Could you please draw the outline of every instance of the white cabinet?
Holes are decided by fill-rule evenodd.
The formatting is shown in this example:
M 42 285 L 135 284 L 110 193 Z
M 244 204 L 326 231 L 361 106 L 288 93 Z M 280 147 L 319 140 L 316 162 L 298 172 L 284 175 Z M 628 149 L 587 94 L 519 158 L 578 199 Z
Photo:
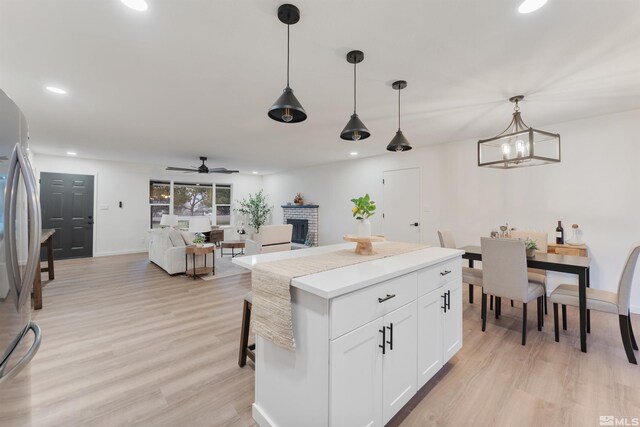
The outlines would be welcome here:
M 461 289 L 462 285 L 460 279 L 447 284 L 443 287 L 443 291 L 447 296 L 447 302 L 446 309 L 443 313 L 443 344 L 444 356 L 443 363 L 445 363 L 461 349 L 463 337 L 462 316 L 462 293 Z
M 382 380 L 383 392 L 383 424 L 387 423 L 413 396 L 417 389 L 416 377 L 417 347 L 416 339 L 417 325 L 416 300 L 384 316 L 383 323 L 386 329 L 385 340 L 386 344 L 383 359 Z
M 418 329 L 417 350 L 418 356 L 417 367 L 418 365 L 417 385 L 419 389 L 421 387 L 438 372 L 443 365 L 443 347 L 442 342 L 443 330 L 442 326 L 443 320 L 443 307 L 444 302 L 442 288 L 439 288 L 418 299 Z
M 292 316 L 296 350 L 291 352 L 257 335 L 255 402 L 253 406 L 253 417 L 261 427 L 343 427 L 384 426 L 396 415 L 428 380 L 432 378 L 462 345 L 461 251 L 439 248 L 427 249 L 312 275 L 298 286 L 291 285 Z M 345 286 L 353 282 L 359 285 L 332 296 L 326 294 L 338 285 Z
M 418 335 L 417 346 L 418 388 L 422 387 L 462 346 L 462 311 L 461 280 L 457 277 L 418 299 L 418 323 L 417 327 Z
M 383 319 L 379 318 L 331 342 L 330 349 L 331 366 L 330 373 L 330 383 L 331 387 L 330 400 L 331 426 L 382 426 L 382 370 L 383 356 L 381 346 L 382 342 Z
M 331 426 L 380 426 L 386 424 L 414 395 L 417 387 L 415 369 L 417 358 L 416 339 L 417 325 L 416 300 L 385 315 L 331 342 L 331 393 Z

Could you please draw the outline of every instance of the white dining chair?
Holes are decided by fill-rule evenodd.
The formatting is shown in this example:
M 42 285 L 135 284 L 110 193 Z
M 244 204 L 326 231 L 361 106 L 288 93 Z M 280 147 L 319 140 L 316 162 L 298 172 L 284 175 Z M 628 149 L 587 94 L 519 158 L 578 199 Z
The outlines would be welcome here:
M 511 238 L 524 240 L 529 239 L 535 241 L 538 247 L 537 252 L 547 253 L 548 249 L 548 233 L 544 232 L 539 232 L 527 230 L 520 230 L 516 229 L 511 231 Z M 528 278 L 530 282 L 541 284 L 544 288 L 545 292 L 544 299 L 544 309 L 546 315 L 548 313 L 547 300 L 547 274 L 546 270 L 532 268 L 528 268 Z
M 522 302 L 523 306 L 522 337 L 522 345 L 526 345 L 527 323 L 527 305 L 530 301 L 537 300 L 537 309 L 538 331 L 542 330 L 543 309 L 542 304 L 544 288 L 541 284 L 529 281 L 528 276 L 525 246 L 524 241 L 511 239 L 481 238 L 481 247 L 483 267 L 482 318 L 482 332 L 486 330 L 487 310 L 487 293 L 496 297 L 495 312 L 496 320 L 501 316 L 501 298 L 505 298 Z
M 483 280 L 482 269 L 466 267 L 462 266 L 463 283 L 467 283 L 469 287 L 469 303 L 473 304 L 474 285 L 477 286 L 482 287 Z M 453 235 L 450 231 L 442 231 L 438 230 L 438 235 L 441 247 L 456 249 L 457 247 Z
M 617 292 L 611 292 L 598 289 L 586 288 L 587 309 L 618 314 L 620 331 L 623 344 L 629 363 L 638 364 L 633 350 L 639 350 L 633 332 L 630 313 L 630 300 L 634 273 L 640 252 L 640 242 L 633 245 L 629 253 L 620 278 Z M 550 294 L 550 299 L 553 304 L 555 341 L 559 343 L 558 308 L 559 303 L 563 308 L 563 319 L 564 329 L 566 329 L 566 305 L 579 307 L 579 293 L 577 285 L 561 284 Z

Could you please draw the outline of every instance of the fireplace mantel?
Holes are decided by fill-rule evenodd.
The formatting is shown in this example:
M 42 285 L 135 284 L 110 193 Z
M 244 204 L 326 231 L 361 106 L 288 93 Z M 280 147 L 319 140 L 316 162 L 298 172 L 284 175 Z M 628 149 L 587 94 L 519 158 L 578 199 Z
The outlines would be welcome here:
M 315 209 L 319 208 L 319 205 L 310 204 L 298 205 L 293 204 L 289 205 L 281 205 L 282 208 L 295 208 L 300 209 L 298 208 L 307 209 Z

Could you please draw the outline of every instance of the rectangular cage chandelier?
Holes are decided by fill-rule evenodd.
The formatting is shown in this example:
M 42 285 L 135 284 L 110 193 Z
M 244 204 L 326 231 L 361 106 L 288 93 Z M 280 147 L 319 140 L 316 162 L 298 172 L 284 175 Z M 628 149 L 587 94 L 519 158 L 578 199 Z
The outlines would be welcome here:
M 503 169 L 510 169 L 520 167 L 534 166 L 546 164 L 557 163 L 561 162 L 560 135 L 528 127 L 522 120 L 518 103 L 525 98 L 522 94 L 508 99 L 515 104 L 513 118 L 507 129 L 495 137 L 478 141 L 478 166 Z

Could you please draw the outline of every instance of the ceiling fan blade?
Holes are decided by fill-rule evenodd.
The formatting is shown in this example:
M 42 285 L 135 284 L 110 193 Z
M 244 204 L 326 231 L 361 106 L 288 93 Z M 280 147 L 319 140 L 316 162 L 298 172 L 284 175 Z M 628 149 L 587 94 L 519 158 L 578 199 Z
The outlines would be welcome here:
M 192 169 L 176 167 L 167 167 L 166 170 L 176 171 L 191 172 L 196 172 L 199 170 L 195 169 Z
M 209 171 L 209 173 L 217 173 L 228 174 L 237 173 L 240 171 L 236 170 L 229 170 L 225 168 L 210 168 Z

